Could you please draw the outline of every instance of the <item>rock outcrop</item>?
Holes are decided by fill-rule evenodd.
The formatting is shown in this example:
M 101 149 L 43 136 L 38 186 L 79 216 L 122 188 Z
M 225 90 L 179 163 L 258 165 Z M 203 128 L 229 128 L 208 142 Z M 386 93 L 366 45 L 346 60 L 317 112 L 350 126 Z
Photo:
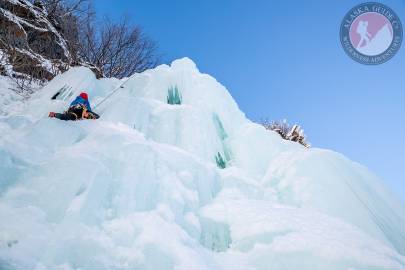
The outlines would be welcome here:
M 26 0 L 0 0 L 0 73 L 11 77 L 26 76 L 40 80 L 50 80 L 56 75 L 66 70 L 73 65 L 83 65 L 69 49 L 67 41 L 63 35 L 63 31 L 55 19 L 50 16 L 44 6 L 38 0 L 33 4 Z M 95 73 L 99 78 L 103 75 L 95 69 Z

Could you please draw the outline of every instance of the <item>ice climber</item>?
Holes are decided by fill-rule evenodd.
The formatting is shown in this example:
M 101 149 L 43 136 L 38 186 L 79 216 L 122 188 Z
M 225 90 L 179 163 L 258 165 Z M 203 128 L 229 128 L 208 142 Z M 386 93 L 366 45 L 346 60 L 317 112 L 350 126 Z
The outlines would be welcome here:
M 63 113 L 59 113 L 51 112 L 49 113 L 49 117 L 54 117 L 64 121 L 70 120 L 74 121 L 84 119 L 96 119 L 100 117 L 95 113 L 91 111 L 91 107 L 89 102 L 88 99 L 88 94 L 84 92 L 83 92 L 78 96 L 77 96 L 73 102 L 69 106 L 68 110 Z

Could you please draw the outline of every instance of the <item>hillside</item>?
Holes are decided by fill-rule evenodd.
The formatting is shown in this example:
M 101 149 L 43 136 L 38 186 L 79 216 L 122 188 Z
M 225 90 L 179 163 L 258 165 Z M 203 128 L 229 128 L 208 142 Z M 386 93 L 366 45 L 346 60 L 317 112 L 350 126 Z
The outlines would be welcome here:
M 44 5 L 39 1 L 34 1 L 34 4 L 27 0 L 0 0 L 0 74 L 18 80 L 36 80 L 39 82 L 46 82 L 50 80 L 55 76 L 65 71 L 72 66 L 87 66 L 99 77 L 103 76 L 102 72 L 93 66 L 85 62 L 79 57 L 75 48 L 71 43 L 78 42 L 78 33 L 74 26 L 75 17 L 73 16 L 62 18 L 55 17 L 57 14 L 50 14 Z M 69 42 L 67 37 L 71 37 L 70 44 Z M 62 27 L 62 21 L 66 24 Z M 70 22 L 72 27 L 68 27 Z

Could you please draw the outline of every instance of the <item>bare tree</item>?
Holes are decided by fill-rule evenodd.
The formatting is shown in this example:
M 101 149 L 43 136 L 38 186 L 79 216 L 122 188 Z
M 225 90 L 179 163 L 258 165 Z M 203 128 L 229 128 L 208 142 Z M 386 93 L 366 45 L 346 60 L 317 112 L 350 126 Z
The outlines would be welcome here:
M 120 78 L 131 75 L 136 72 L 141 72 L 149 68 L 155 67 L 159 63 L 159 58 L 156 53 L 157 49 L 156 43 L 147 37 L 139 26 L 131 24 L 127 18 L 125 18 L 118 22 L 113 22 L 107 18 L 104 18 L 102 23 L 96 27 L 94 15 L 89 13 L 85 25 L 81 28 L 80 37 L 80 49 L 79 53 L 82 59 L 94 65 L 98 68 L 108 77 L 115 77 Z
M 67 16 L 72 15 L 78 16 L 79 14 L 83 14 L 87 13 L 90 7 L 91 1 L 89 0 L 33 0 L 33 4 L 46 9 L 49 16 L 55 16 L 63 17 Z
M 37 9 L 43 10 L 45 15 L 57 32 L 62 35 L 66 42 L 69 55 L 68 59 L 62 60 L 68 65 L 82 65 L 87 66 L 93 70 L 97 77 L 104 76 L 122 78 L 147 69 L 155 67 L 160 61 L 160 57 L 156 54 L 157 50 L 156 43 L 146 36 L 141 27 L 131 23 L 127 17 L 116 23 L 105 17 L 101 22 L 97 21 L 95 13 L 92 7 L 92 0 L 30 0 Z M 21 73 L 30 73 L 29 67 L 20 66 Z M 58 57 L 52 57 L 56 67 L 58 65 Z M 6 44 L 11 44 L 7 40 Z M 16 57 L 12 59 L 20 59 Z M 10 56 L 15 55 L 10 53 Z

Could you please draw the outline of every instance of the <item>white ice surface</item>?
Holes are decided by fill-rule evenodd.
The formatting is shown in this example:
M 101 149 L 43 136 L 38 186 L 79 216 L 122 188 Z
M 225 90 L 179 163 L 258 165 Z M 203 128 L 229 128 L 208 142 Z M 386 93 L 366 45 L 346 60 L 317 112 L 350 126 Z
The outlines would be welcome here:
M 133 76 L 110 98 L 94 110 L 102 116 L 99 120 L 68 122 L 47 118 L 48 111 L 63 111 L 74 97 L 83 90 L 88 91 L 93 108 L 125 80 L 107 79 L 96 80 L 91 71 L 85 68 L 73 68 L 57 77 L 28 101 L 14 100 L 13 111 L 0 117 L 0 269 L 72 270 L 135 269 L 337 269 L 405 269 L 405 210 L 403 205 L 364 167 L 335 152 L 319 149 L 306 149 L 298 144 L 282 140 L 278 135 L 246 119 L 226 89 L 210 76 L 200 73 L 192 61 L 186 58 Z M 177 86 L 183 97 L 183 105 L 170 105 L 166 103 L 168 87 Z M 219 170 L 214 160 L 218 152 L 227 159 L 227 168 Z M 50 99 L 63 86 L 65 92 L 55 100 Z M 11 100 L 0 94 L 2 106 Z

